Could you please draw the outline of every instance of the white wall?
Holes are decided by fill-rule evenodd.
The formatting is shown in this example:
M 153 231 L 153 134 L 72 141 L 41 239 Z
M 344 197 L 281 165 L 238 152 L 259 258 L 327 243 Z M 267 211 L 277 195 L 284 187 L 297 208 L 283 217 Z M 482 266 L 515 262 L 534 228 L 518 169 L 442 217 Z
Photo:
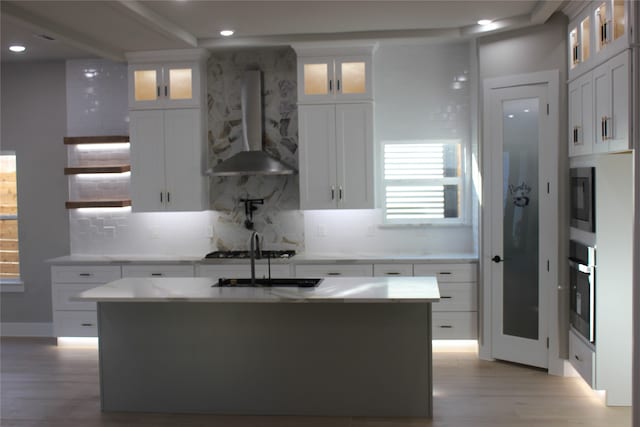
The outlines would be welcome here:
M 65 81 L 65 62 L 41 62 L 32 64 L 24 63 L 2 63 L 1 68 L 1 150 L 15 150 L 17 157 L 17 172 L 21 274 L 25 287 L 24 293 L 0 294 L 1 322 L 6 323 L 47 323 L 51 321 L 50 269 L 44 260 L 69 253 L 69 223 L 64 205 L 67 195 L 66 178 L 62 172 L 67 158 L 63 138 L 66 132 Z

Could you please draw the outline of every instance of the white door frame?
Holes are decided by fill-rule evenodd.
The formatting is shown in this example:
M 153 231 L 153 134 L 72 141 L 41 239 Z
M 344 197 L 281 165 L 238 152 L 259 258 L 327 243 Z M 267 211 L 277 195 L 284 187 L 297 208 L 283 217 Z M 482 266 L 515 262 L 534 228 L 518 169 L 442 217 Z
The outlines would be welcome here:
M 549 374 L 564 375 L 564 362 L 559 356 L 558 284 L 559 286 L 558 267 L 559 246 L 558 235 L 559 227 L 558 172 L 559 144 L 561 140 L 559 134 L 559 70 L 552 70 L 533 73 L 493 78 L 484 80 L 482 120 L 483 136 L 481 151 L 482 201 L 480 219 L 480 271 L 481 279 L 480 302 L 482 309 L 480 315 L 479 357 L 486 360 L 492 360 L 492 276 L 491 259 L 492 255 L 491 238 L 493 232 L 491 219 L 493 214 L 502 215 L 502 212 L 494 213 L 490 204 L 492 193 L 491 183 L 492 157 L 490 114 L 491 91 L 495 89 L 538 84 L 546 84 L 548 89 L 550 138 L 541 140 L 541 148 L 546 154 L 540 157 L 539 173 L 548 178 L 551 197 L 544 204 L 541 199 L 540 222 L 540 230 L 551 235 L 547 246 L 540 246 L 541 253 L 547 255 L 539 262 L 549 261 L 549 270 L 546 279 L 541 277 L 544 295 L 548 302 L 549 312 L 539 314 L 547 316 L 549 341 L 548 364 Z M 495 191 L 502 191 L 501 187 Z

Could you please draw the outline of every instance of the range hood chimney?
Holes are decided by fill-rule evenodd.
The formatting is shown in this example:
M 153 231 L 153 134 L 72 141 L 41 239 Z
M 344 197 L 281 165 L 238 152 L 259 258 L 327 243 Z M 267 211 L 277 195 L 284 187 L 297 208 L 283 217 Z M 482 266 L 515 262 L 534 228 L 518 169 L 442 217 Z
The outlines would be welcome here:
M 211 175 L 216 176 L 263 175 L 288 175 L 295 174 L 296 170 L 282 162 L 272 157 L 263 151 L 262 142 L 262 108 L 261 85 L 261 74 L 259 70 L 245 72 L 241 90 L 242 125 L 243 129 L 243 150 L 213 167 Z

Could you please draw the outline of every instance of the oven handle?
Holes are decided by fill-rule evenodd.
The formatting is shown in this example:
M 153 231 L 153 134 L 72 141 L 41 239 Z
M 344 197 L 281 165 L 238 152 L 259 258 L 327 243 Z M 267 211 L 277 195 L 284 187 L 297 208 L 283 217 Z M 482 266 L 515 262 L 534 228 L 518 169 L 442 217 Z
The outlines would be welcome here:
M 569 264 L 572 268 L 577 270 L 582 273 L 586 274 L 590 274 L 589 275 L 593 273 L 593 267 L 591 266 L 586 265 L 574 259 L 570 258 L 569 259 Z

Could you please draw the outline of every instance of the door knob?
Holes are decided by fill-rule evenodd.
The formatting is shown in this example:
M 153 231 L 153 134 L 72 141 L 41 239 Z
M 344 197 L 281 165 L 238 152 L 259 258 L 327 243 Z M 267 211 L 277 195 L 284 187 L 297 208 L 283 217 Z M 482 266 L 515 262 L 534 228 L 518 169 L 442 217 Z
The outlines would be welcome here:
M 499 255 L 495 255 L 495 256 L 491 258 L 492 261 L 496 263 L 499 263 L 503 261 L 503 260 Z

